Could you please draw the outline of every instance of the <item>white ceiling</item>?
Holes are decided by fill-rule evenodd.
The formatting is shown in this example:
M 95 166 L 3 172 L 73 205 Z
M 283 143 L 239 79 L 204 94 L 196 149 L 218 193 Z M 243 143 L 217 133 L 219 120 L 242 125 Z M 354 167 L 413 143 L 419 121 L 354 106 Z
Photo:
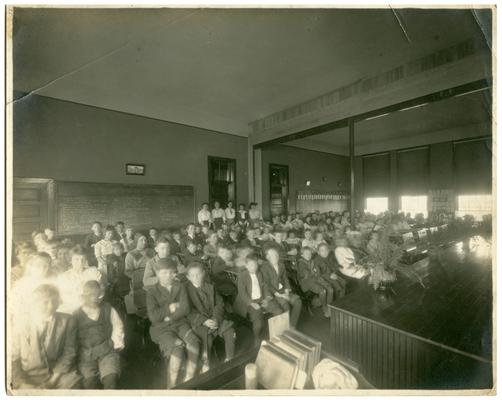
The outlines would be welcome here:
M 490 135 L 491 107 L 491 96 L 490 91 L 486 90 L 427 104 L 422 106 L 396 112 L 355 123 L 354 136 L 356 154 L 365 154 L 392 148 L 394 143 L 400 143 L 394 148 L 405 147 L 400 144 L 403 139 L 412 146 L 410 140 L 411 138 L 420 140 L 420 135 L 427 135 L 426 143 L 431 143 L 457 139 L 461 127 L 471 127 L 471 129 L 463 130 L 461 134 L 466 137 Z M 288 142 L 288 145 L 314 149 L 320 149 L 337 154 L 347 154 L 349 145 L 348 128 L 341 128 L 313 136 Z M 448 132 L 446 137 L 441 132 Z M 488 131 L 484 127 L 488 125 Z
M 390 8 L 377 10 L 307 10 L 111 9 L 64 9 L 16 8 L 14 15 L 14 90 L 38 94 L 89 105 L 245 136 L 250 132 L 249 122 L 367 76 L 374 74 L 474 36 L 482 35 L 470 10 L 399 10 L 403 29 Z M 423 128 L 422 122 L 417 121 L 404 129 Z M 403 32 L 405 28 L 410 43 Z

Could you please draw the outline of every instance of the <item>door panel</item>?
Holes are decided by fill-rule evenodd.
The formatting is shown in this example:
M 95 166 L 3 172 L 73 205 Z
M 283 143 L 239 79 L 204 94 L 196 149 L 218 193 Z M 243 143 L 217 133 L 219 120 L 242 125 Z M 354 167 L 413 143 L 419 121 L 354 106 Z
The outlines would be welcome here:
M 31 233 L 35 230 L 42 230 L 49 226 L 48 184 L 50 180 L 36 179 L 23 179 L 19 178 L 14 180 L 13 189 L 12 219 L 13 229 L 13 241 L 27 240 L 31 238 Z
M 228 201 L 232 201 L 235 207 L 236 201 L 236 160 L 225 158 L 208 156 L 208 173 L 209 199 L 210 207 L 212 207 L 214 201 L 219 201 L 222 208 L 225 208 Z
M 289 167 L 284 165 L 269 164 L 270 198 L 270 212 L 271 216 L 284 214 L 288 214 L 289 178 Z

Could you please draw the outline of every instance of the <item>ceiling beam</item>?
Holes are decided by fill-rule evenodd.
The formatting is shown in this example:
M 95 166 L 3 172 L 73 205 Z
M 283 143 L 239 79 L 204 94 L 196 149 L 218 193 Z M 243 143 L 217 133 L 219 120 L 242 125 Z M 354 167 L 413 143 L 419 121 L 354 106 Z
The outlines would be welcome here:
M 346 126 L 348 118 L 369 118 L 385 108 L 408 102 L 413 105 L 413 100 L 447 91 L 444 96 L 449 97 L 447 90 L 482 81 L 491 81 L 492 68 L 491 53 L 485 49 L 468 41 L 460 45 L 438 52 L 369 78 L 362 80 L 309 101 L 251 123 L 253 131 L 249 137 L 253 146 L 271 142 L 280 142 L 287 138 L 293 137 L 297 139 Z
M 476 81 L 450 88 L 442 90 L 422 96 L 383 107 L 325 124 L 320 125 L 307 129 L 259 143 L 254 143 L 255 146 L 259 147 L 272 144 L 282 143 L 312 136 L 340 128 L 348 126 L 349 118 L 353 118 L 355 122 L 377 117 L 420 105 L 448 99 L 456 96 L 460 96 L 475 92 L 482 90 L 489 90 L 492 82 L 487 79 L 481 79 Z

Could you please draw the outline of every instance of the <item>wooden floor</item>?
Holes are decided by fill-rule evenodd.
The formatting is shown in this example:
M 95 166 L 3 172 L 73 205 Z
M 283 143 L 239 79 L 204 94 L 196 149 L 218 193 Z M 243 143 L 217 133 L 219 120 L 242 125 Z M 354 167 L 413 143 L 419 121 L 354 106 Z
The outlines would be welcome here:
M 331 352 L 342 359 L 347 359 L 359 365 L 362 373 L 374 387 L 385 389 L 453 389 L 492 388 L 492 275 L 490 243 L 478 237 L 453 245 L 440 251 L 437 257 L 426 258 L 411 266 L 424 277 L 424 287 L 401 275 L 393 287 L 395 293 L 386 294 L 376 291 L 365 282 L 360 282 L 353 291 L 344 298 L 335 302 L 331 308 L 330 335 L 328 341 Z
M 361 285 L 351 294 L 335 302 L 335 307 L 367 318 L 406 332 L 491 360 L 492 283 L 491 257 L 486 256 L 485 249 L 474 245 L 469 246 L 469 239 L 444 250 L 437 259 L 424 258 L 412 267 L 423 272 L 425 288 L 406 279 L 398 279 L 393 288 L 396 294 L 381 301 L 369 285 Z

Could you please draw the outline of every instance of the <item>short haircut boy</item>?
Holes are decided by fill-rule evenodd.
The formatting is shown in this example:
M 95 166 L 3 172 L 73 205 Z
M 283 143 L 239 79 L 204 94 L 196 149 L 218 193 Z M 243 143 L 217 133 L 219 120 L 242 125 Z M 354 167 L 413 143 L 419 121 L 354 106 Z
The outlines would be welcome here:
M 154 265 L 154 270 L 157 272 L 161 270 L 172 270 L 176 272 L 177 272 L 177 264 L 175 260 L 171 258 L 166 258 L 168 259 L 161 259 L 156 263 Z

